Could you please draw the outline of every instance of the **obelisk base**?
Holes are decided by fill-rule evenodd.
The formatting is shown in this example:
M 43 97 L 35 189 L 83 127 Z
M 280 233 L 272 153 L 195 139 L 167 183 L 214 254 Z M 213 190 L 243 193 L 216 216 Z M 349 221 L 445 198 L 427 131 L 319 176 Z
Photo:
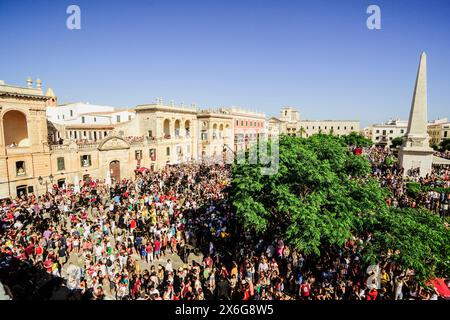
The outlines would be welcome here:
M 428 150 L 418 149 L 399 149 L 399 164 L 404 170 L 403 176 L 407 176 L 410 171 L 419 168 L 419 177 L 425 177 L 426 175 L 431 173 L 432 169 L 432 165 L 433 155 L 434 151 L 432 149 Z

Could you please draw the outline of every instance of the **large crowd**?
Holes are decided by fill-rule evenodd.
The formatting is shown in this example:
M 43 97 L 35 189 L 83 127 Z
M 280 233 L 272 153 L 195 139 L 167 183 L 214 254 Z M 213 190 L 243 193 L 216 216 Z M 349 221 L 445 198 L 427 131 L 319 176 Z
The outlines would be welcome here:
M 387 200 L 389 205 L 396 207 L 413 207 L 422 206 L 444 217 L 450 217 L 450 167 L 446 166 L 433 166 L 432 173 L 420 178 L 417 171 L 411 171 L 405 176 L 402 168 L 399 167 L 397 162 L 392 162 L 395 156 L 392 150 L 388 148 L 372 147 L 365 151 L 372 163 L 373 171 L 373 176 L 380 181 L 381 186 L 388 188 L 392 194 Z M 421 189 L 417 198 L 407 193 L 408 184 L 412 182 L 419 184 Z
M 248 300 L 302 299 L 307 300 L 362 300 L 439 299 L 435 289 L 419 286 L 408 273 L 403 272 L 387 262 L 381 261 L 378 270 L 364 266 L 359 251 L 369 238 L 352 238 L 342 247 L 327 248 L 321 256 L 306 256 L 284 242 L 275 232 L 272 238 L 260 238 L 249 232 L 242 232 L 227 197 L 231 178 L 230 165 L 190 163 L 166 167 L 163 171 L 137 173 L 135 178 L 115 181 L 109 186 L 103 181 L 86 181 L 77 186 L 53 186 L 49 192 L 41 196 L 31 195 L 1 202 L 0 221 L 0 248 L 2 259 L 15 259 L 35 270 L 44 272 L 49 278 L 60 279 L 50 291 L 49 299 L 192 300 L 225 299 Z M 389 201 L 392 205 L 412 205 L 405 193 L 405 183 L 396 165 L 386 165 L 385 158 L 391 155 L 389 151 L 373 148 L 366 151 L 374 169 L 374 175 L 382 184 L 394 191 Z M 448 186 L 448 169 L 420 181 L 425 185 L 443 177 Z M 11 294 L 18 292 L 8 280 L 0 262 L 0 279 Z M 379 274 L 380 282 L 373 286 L 368 279 L 375 273 Z M 431 209 L 436 202 L 430 202 Z

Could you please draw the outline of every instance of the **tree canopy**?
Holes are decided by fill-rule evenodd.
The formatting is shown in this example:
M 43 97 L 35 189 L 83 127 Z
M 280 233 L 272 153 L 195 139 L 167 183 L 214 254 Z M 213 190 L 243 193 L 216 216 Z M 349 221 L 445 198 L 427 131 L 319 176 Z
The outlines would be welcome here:
M 403 137 L 397 137 L 393 139 L 392 138 L 391 144 L 391 148 L 396 148 L 397 146 L 401 146 L 403 143 Z
M 450 139 L 444 139 L 440 142 L 439 147 L 440 151 L 444 152 L 450 150 Z
M 413 268 L 422 275 L 429 275 L 445 266 L 442 254 L 448 251 L 448 241 L 443 243 L 442 238 L 448 238 L 448 231 L 444 228 L 436 228 L 439 218 L 434 217 L 431 212 L 414 214 L 414 210 L 405 212 L 406 226 L 402 225 L 402 211 L 394 210 L 388 207 L 385 200 L 389 191 L 379 186 L 379 182 L 370 176 L 371 168 L 367 158 L 350 153 L 347 146 L 353 138 L 319 134 L 304 139 L 282 135 L 279 140 L 279 169 L 274 175 L 261 175 L 261 165 L 252 165 L 247 162 L 233 165 L 233 175 L 231 197 L 239 221 L 244 229 L 253 231 L 260 235 L 273 236 L 281 236 L 285 241 L 306 254 L 320 254 L 322 248 L 335 245 L 341 246 L 354 235 L 361 235 L 370 232 L 374 235 L 373 243 L 365 252 L 367 261 L 379 260 L 387 254 L 388 250 L 400 250 L 401 258 L 394 260 L 406 268 Z M 427 252 L 435 257 L 422 261 L 423 253 L 415 253 L 420 248 L 424 250 L 424 245 L 430 246 Z M 422 232 L 414 232 L 414 228 L 418 228 Z M 405 231 L 409 232 L 407 239 Z
M 369 147 L 373 144 L 371 140 L 356 132 L 351 132 L 350 134 L 339 137 L 349 146 L 364 147 Z

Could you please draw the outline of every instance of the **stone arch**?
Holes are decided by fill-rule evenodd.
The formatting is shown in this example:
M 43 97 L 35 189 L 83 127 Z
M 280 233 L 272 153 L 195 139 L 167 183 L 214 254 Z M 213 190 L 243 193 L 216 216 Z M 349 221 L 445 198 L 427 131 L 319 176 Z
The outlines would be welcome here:
M 190 120 L 186 120 L 184 124 L 185 134 L 186 136 L 190 136 L 191 125 L 191 121 Z
M 180 134 L 181 121 L 178 119 L 176 119 L 175 122 L 175 136 L 179 136 Z
M 129 143 L 123 138 L 118 136 L 116 136 L 110 135 L 112 136 L 108 136 L 101 141 L 98 147 L 99 152 L 100 151 L 115 150 L 122 149 L 129 149 L 130 147 Z
M 3 129 L 5 146 L 15 145 L 21 147 L 26 147 L 30 146 L 30 142 L 28 132 L 27 115 L 22 111 L 14 109 L 9 109 L 4 112 L 2 116 L 3 124 Z
M 170 136 L 170 119 L 165 119 L 163 122 L 163 130 L 164 136 Z

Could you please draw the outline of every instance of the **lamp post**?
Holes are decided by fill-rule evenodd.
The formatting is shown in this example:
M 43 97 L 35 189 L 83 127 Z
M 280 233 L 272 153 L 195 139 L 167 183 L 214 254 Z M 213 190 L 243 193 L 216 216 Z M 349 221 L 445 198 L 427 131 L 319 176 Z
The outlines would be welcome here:
M 54 177 L 51 173 L 48 177 L 49 180 L 45 179 L 46 191 L 48 194 L 48 181 L 50 181 L 50 185 L 51 183 L 52 185 Z M 41 176 L 39 176 L 38 179 L 39 184 L 42 185 L 43 185 L 44 181 L 44 178 Z

